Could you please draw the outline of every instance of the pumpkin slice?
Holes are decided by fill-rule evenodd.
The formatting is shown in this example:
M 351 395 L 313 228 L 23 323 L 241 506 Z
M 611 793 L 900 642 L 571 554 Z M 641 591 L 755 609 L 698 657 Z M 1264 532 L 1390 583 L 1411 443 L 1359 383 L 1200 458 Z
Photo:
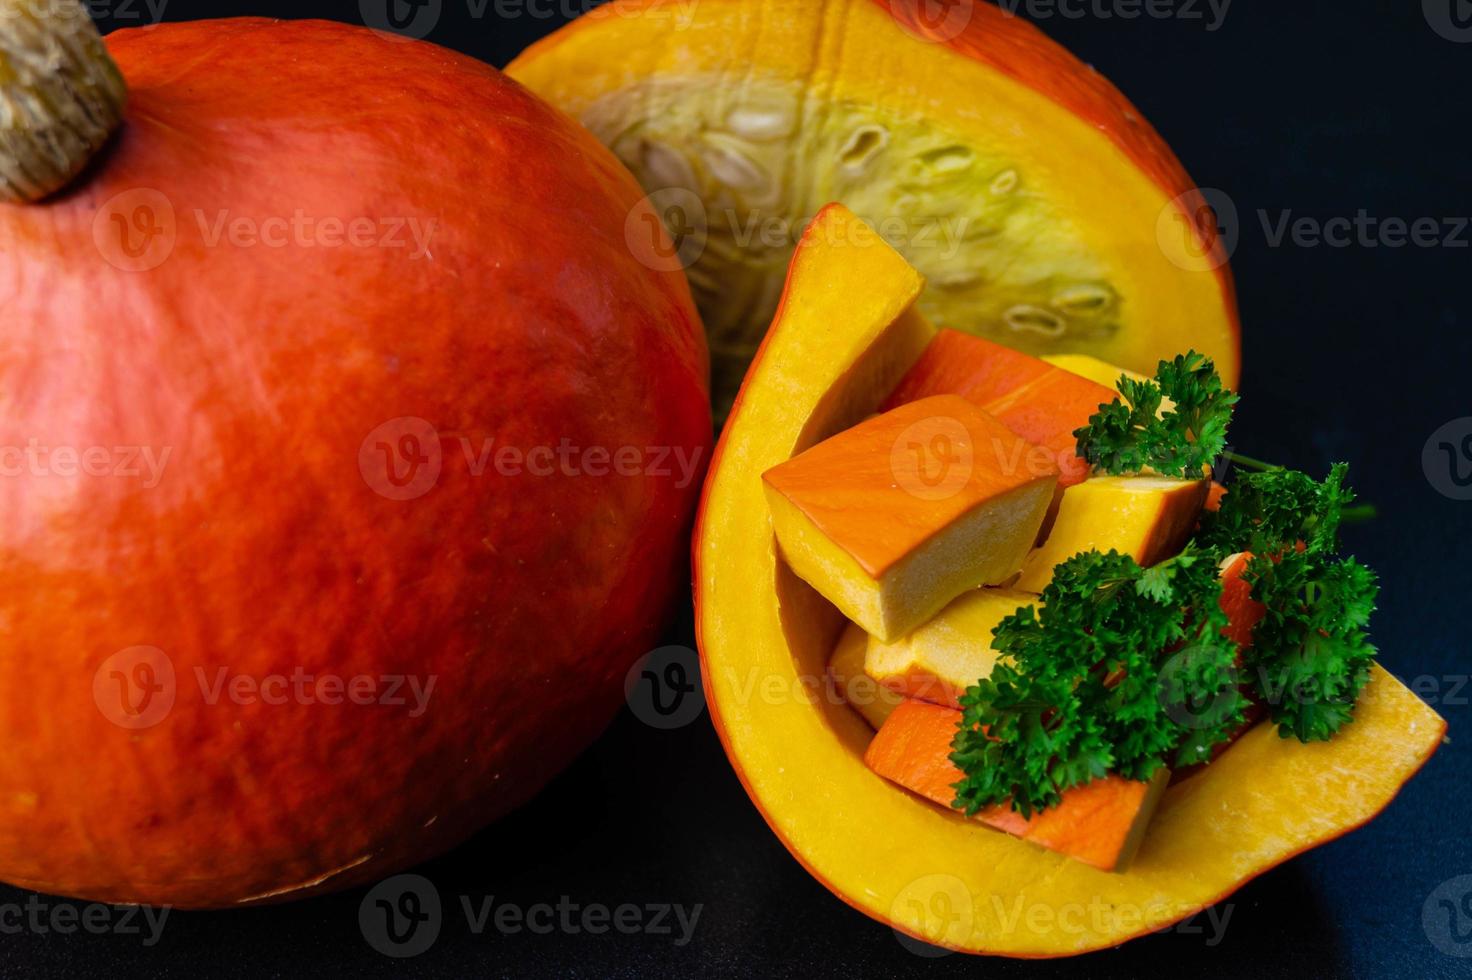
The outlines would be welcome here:
M 886 641 L 897 638 L 923 623 L 961 593 L 983 585 L 995 585 L 1015 575 L 1038 533 L 1053 497 L 1058 475 L 1050 460 L 1028 466 L 1031 446 L 996 419 L 959 397 L 948 395 L 917 401 L 866 421 L 823 442 L 763 474 L 775 531 L 789 565 L 855 622 Z
M 1376 666 L 1351 723 L 1331 741 L 1307 745 L 1281 739 L 1269 725 L 1252 729 L 1198 775 L 1168 788 L 1137 856 L 1125 874 L 1110 874 L 1003 834 L 914 797 L 872 773 L 862 759 L 874 733 L 849 707 L 822 699 L 751 699 L 750 677 L 772 677 L 792 686 L 821 674 L 845 623 L 841 613 L 786 567 L 774 539 L 760 474 L 870 415 L 919 356 L 931 333 L 913 308 L 921 285 L 894 249 L 857 230 L 858 220 L 843 207 L 821 211 L 794 256 L 781 309 L 736 402 L 706 482 L 694 548 L 696 623 L 708 706 L 733 768 L 774 831 L 804 867 L 842 899 L 876 919 L 930 943 L 972 952 L 1031 957 L 1065 956 L 1110 947 L 1169 925 L 1229 895 L 1254 876 L 1373 819 L 1433 753 L 1446 731 L 1441 718 L 1388 673 Z M 1032 907 L 1055 913 L 1018 918 L 1012 910 Z M 1079 923 L 1069 909 L 1103 909 Z
M 1020 436 L 1053 452 L 1060 472 L 1059 487 L 1067 488 L 1086 480 L 1090 466 L 1076 454 L 1077 439 L 1073 431 L 1087 424 L 1100 405 L 1115 400 L 1114 389 L 992 341 L 944 329 L 886 402 L 887 408 L 943 393 L 960 395 L 996 417 Z
M 1022 606 L 1039 603 L 1036 596 L 1011 589 L 973 589 L 956 599 L 925 624 L 890 644 L 869 636 L 863 669 L 869 676 L 891 690 L 909 697 L 957 708 L 961 694 L 980 679 L 989 676 L 998 656 L 990 643 L 995 626 Z
M 506 71 L 587 125 L 639 177 L 671 231 L 711 338 L 714 386 L 728 401 L 776 308 L 791 251 L 804 222 L 828 201 L 841 201 L 865 217 L 930 279 L 919 308 L 934 321 L 1032 352 L 1081 352 L 1152 374 L 1157 360 L 1192 347 L 1212 355 L 1229 384 L 1235 384 L 1239 359 L 1235 300 L 1216 221 L 1181 164 L 1130 103 L 1103 78 L 1024 20 L 985 2 L 891 0 L 616 0 L 589 13 L 524 51 Z
M 906 699 L 866 673 L 865 659 L 870 637 L 861 627 L 851 623 L 841 636 L 828 663 L 828 676 L 839 696 L 865 719 L 873 729 L 881 728 L 891 713 Z
M 1139 476 L 1093 478 L 1066 489 L 1046 541 L 1028 555 L 1015 588 L 1040 594 L 1052 580 L 1054 567 L 1072 556 L 1089 550 L 1114 551 L 1132 556 L 1143 567 L 1151 566 L 1180 552 L 1195 529 L 1208 494 L 1208 481 Z
M 1149 782 L 1129 781 L 1114 775 L 1065 792 L 1059 805 L 1026 818 L 1004 803 L 980 810 L 973 818 L 988 826 L 1108 872 L 1121 870 L 1129 864 L 1144 838 L 1146 829 L 1171 775 L 1162 767 Z M 891 714 L 865 752 L 865 763 L 877 774 L 947 809 L 955 798 L 954 785 L 964 778 L 950 760 L 951 744 L 963 715 L 958 710 L 910 699 Z

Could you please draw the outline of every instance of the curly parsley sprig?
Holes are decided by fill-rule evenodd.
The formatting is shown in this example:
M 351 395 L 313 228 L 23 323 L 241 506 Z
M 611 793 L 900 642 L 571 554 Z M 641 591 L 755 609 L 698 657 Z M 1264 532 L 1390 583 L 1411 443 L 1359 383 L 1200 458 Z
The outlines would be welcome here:
M 1271 469 L 1238 477 L 1224 498 L 1219 513 L 1205 516 L 1198 540 L 1218 553 L 1252 552 L 1246 572 L 1253 598 L 1267 610 L 1253 632 L 1253 644 L 1244 654 L 1244 664 L 1255 699 L 1265 705 L 1282 738 L 1295 737 L 1305 742 L 1326 740 L 1352 719 L 1353 706 L 1367 680 L 1376 649 L 1368 640 L 1367 627 L 1379 591 L 1374 573 L 1351 557 L 1339 557 L 1339 529 L 1356 496 L 1346 485 L 1347 465 L 1335 464 L 1321 483 L 1298 471 Z
M 1379 590 L 1374 573 L 1353 558 L 1338 559 L 1315 551 L 1290 551 L 1275 559 L 1255 556 L 1248 565 L 1247 576 L 1252 583 L 1252 596 L 1268 610 L 1255 629 L 1245 661 L 1255 698 L 1265 705 L 1282 738 L 1297 737 L 1301 742 L 1326 741 L 1351 720 L 1355 704 L 1369 677 L 1376 649 L 1368 640 L 1367 627 Z
M 964 773 L 954 805 L 969 813 L 1008 800 L 1024 816 L 1057 804 L 1063 792 L 1114 772 L 1131 779 L 1148 780 L 1161 766 L 1197 763 L 1241 723 L 1246 704 L 1232 669 L 1237 648 L 1221 635 L 1228 621 L 1220 606 L 1221 585 L 1212 556 L 1190 547 L 1174 558 L 1144 570 L 1130 556 L 1087 551 L 1060 564 L 1038 607 L 1024 606 L 997 626 L 993 645 L 1000 655 L 993 672 L 962 696 L 963 717 L 951 759 Z
M 1116 385 L 1120 396 L 1090 417 L 1089 424 L 1075 431 L 1078 455 L 1100 472 L 1117 475 L 1150 470 L 1163 475 L 1195 477 L 1224 451 L 1232 411 L 1240 396 L 1225 387 L 1211 359 L 1192 350 L 1169 361 L 1160 361 L 1154 380 L 1136 380 L 1122 374 Z M 1171 403 L 1163 412 L 1166 399 Z
M 963 715 L 950 757 L 963 773 L 953 806 L 970 813 L 1006 801 L 1025 816 L 1057 804 L 1066 790 L 1112 773 L 1143 781 L 1161 768 L 1204 762 L 1240 728 L 1251 700 L 1265 704 L 1282 737 L 1311 741 L 1328 739 L 1349 721 L 1376 652 L 1366 633 L 1378 589 L 1373 573 L 1353 559 L 1338 556 L 1340 526 L 1371 508 L 1353 508 L 1345 464 L 1336 464 L 1325 479 L 1244 459 L 1261 470 L 1239 476 L 1182 554 L 1148 569 L 1117 553 L 1086 552 L 1061 563 L 1038 605 L 1021 608 L 994 629 L 997 667 L 962 696 Z M 1121 475 L 1145 472 L 1198 478 L 1223 451 L 1237 395 L 1225 388 L 1210 359 L 1193 351 L 1161 363 L 1154 380 L 1119 379 L 1119 396 L 1076 432 L 1079 453 L 1100 472 Z M 1238 552 L 1252 552 L 1245 574 L 1254 598 L 1266 608 L 1245 651 L 1222 636 L 1220 562 Z
M 1237 477 L 1221 504 L 1219 511 L 1203 515 L 1201 530 L 1196 538 L 1205 546 L 1225 555 L 1247 550 L 1256 554 L 1276 554 L 1302 541 L 1309 551 L 1332 552 L 1338 549 L 1338 533 L 1345 511 L 1356 497 L 1346 484 L 1347 464 L 1337 463 L 1321 483 L 1303 472 L 1274 467 Z

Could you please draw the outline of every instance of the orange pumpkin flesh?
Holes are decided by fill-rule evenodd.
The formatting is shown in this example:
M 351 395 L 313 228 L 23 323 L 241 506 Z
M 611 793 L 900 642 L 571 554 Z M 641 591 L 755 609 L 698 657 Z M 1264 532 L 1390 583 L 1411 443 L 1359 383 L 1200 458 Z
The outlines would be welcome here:
M 995 417 L 1028 441 L 1047 448 L 1054 454 L 1060 471 L 1059 488 L 1065 490 L 1084 481 L 1090 472 L 1087 462 L 1076 455 L 1077 441 L 1073 431 L 1087 424 L 1091 416 L 1116 396 L 1113 389 L 1039 359 L 982 338 L 969 336 L 954 330 L 941 330 L 926 352 L 885 402 L 886 409 L 940 393 L 960 395 Z
M 1049 457 L 1034 468 L 1017 463 L 1034 448 L 994 418 L 954 395 L 923 399 L 871 419 L 762 474 L 777 536 L 789 566 L 861 626 L 884 640 L 897 640 L 932 617 L 953 598 L 982 585 L 996 585 L 1017 573 L 1053 499 L 1058 475 Z
M 1168 788 L 1129 871 L 1114 875 L 1010 837 L 912 795 L 872 773 L 862 760 L 874 731 L 848 706 L 803 696 L 805 678 L 821 678 L 844 622 L 836 610 L 796 577 L 779 557 L 762 493 L 760 474 L 871 414 L 920 355 L 929 334 L 913 307 L 922 290 L 912 269 L 888 246 L 858 232 L 854 215 L 836 205 L 822 211 L 795 253 L 780 310 L 743 386 L 716 453 L 704 492 L 695 541 L 697 628 L 708 705 L 727 754 L 750 796 L 784 844 L 819 881 L 864 913 L 929 942 L 964 951 L 1026 957 L 1059 957 L 1109 947 L 1167 926 L 1229 895 L 1254 876 L 1372 820 L 1433 753 L 1445 734 L 1445 721 L 1390 675 L 1376 666 L 1349 725 L 1329 742 L 1307 745 L 1280 738 L 1271 726 L 1258 725 L 1207 767 Z M 793 692 L 791 699 L 752 698 L 753 678 Z
M 1209 488 L 1206 502 L 1204 506 L 1204 510 L 1214 512 L 1219 510 L 1222 500 L 1225 496 L 1227 489 L 1225 485 L 1216 481 L 1212 481 Z
M 532 46 L 509 65 L 507 72 L 588 125 L 637 175 L 677 235 L 711 339 L 718 400 L 728 400 L 776 308 L 791 250 L 805 221 L 828 201 L 839 201 L 870 220 L 930 281 L 919 307 L 932 321 L 1036 353 L 1083 352 L 1150 374 L 1157 360 L 1192 347 L 1214 355 L 1228 381 L 1235 383 L 1239 364 L 1237 314 L 1224 252 L 1202 220 L 1206 207 L 1181 165 L 1131 104 L 1103 78 L 1025 21 L 981 0 L 942 4 L 882 0 L 615 0 Z
M 1230 620 L 1225 634 L 1239 646 L 1244 648 L 1251 645 L 1253 630 L 1266 612 L 1264 606 L 1251 597 L 1252 585 L 1244 576 L 1251 554 L 1241 553 L 1230 557 L 1224 561 L 1221 575 L 1222 585 L 1221 607 Z
M 1139 846 L 1170 774 L 1162 768 L 1149 783 L 1129 781 L 1113 775 L 1067 791 L 1058 805 L 1026 818 L 1003 803 L 979 811 L 974 818 L 987 826 L 1109 872 L 1125 867 Z M 879 775 L 942 807 L 949 807 L 956 796 L 954 787 L 964 776 L 950 760 L 951 744 L 962 720 L 960 710 L 911 699 L 890 714 L 865 752 L 865 763 Z
M 213 907 L 293 897 L 374 879 L 434 854 L 531 796 L 598 733 L 618 708 L 626 668 L 651 645 L 677 582 L 695 487 L 674 460 L 705 462 L 710 430 L 704 337 L 683 276 L 642 266 L 625 243 L 625 220 L 642 193 L 617 160 L 574 123 L 487 66 L 436 47 L 328 23 L 221 20 L 113 33 L 107 43 L 132 88 L 125 130 L 75 187 L 41 205 L 0 207 L 0 445 L 85 448 L 146 447 L 168 459 L 160 478 L 22 471 L 0 481 L 0 877 L 23 887 L 99 900 Z M 113 722 L 147 708 L 145 691 L 111 685 L 149 676 L 127 650 L 144 645 L 154 682 L 172 675 L 172 711 L 134 730 Z M 348 685 L 365 676 L 386 703 L 354 704 L 340 688 L 262 686 L 257 697 L 231 695 L 237 677 L 263 684 L 299 673 Z M 407 682 L 392 696 L 383 677 L 434 685 L 420 712 Z M 414 495 L 414 464 L 434 455 L 441 471 Z M 173 247 L 157 266 L 131 272 L 149 244 Z M 532 450 L 583 449 L 570 466 Z M 494 454 L 505 446 L 524 454 L 519 470 Z M 230 229 L 242 220 L 262 235 L 254 244 Z M 412 229 L 434 229 L 420 252 Z

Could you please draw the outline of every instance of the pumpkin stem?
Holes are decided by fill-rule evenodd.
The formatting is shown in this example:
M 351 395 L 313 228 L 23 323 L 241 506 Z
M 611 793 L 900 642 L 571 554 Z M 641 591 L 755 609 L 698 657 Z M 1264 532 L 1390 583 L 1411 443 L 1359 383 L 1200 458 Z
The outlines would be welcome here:
M 98 31 L 80 0 L 0 0 L 0 202 L 35 202 L 63 188 L 79 174 L 120 124 L 127 91 L 120 71 L 106 49 Z

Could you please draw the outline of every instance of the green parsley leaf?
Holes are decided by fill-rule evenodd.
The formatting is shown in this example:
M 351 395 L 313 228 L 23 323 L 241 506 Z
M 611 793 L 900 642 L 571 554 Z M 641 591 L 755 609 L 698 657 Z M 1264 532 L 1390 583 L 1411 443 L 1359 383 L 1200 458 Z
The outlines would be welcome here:
M 1225 387 L 1211 359 L 1194 351 L 1160 362 L 1154 380 L 1137 381 L 1123 375 L 1116 384 L 1120 396 L 1091 416 L 1089 424 L 1075 431 L 1078 455 L 1099 471 L 1115 475 L 1141 472 L 1148 469 L 1163 475 L 1197 477 L 1224 449 L 1232 412 L 1239 396 Z M 1160 412 L 1166 398 L 1173 403 L 1170 409 Z
M 1244 659 L 1256 698 L 1267 706 L 1282 738 L 1295 737 L 1304 742 L 1327 740 L 1351 719 L 1357 698 L 1367 682 L 1376 649 L 1368 640 L 1366 628 L 1379 590 L 1373 572 L 1352 558 L 1338 559 L 1319 550 L 1290 550 L 1277 557 L 1253 557 L 1246 570 L 1254 598 L 1268 610 L 1255 629 Z
M 1077 555 L 1060 564 L 1041 598 L 1041 609 L 1025 606 L 996 627 L 992 646 L 1001 654 L 992 674 L 967 690 L 961 699 L 963 717 L 950 758 L 964 773 L 953 805 L 969 813 L 1005 801 L 1024 816 L 1059 803 L 1062 792 L 1114 772 L 1130 779 L 1148 780 L 1162 766 L 1196 762 L 1241 723 L 1246 704 L 1233 669 L 1237 648 L 1220 634 L 1227 621 L 1220 607 L 1221 584 L 1212 557 L 1192 548 L 1146 571 L 1129 556 L 1094 551 Z
M 1278 468 L 1246 474 L 1233 481 L 1216 514 L 1204 516 L 1198 541 L 1218 555 L 1251 552 L 1245 576 L 1266 612 L 1253 631 L 1253 642 L 1244 655 L 1248 683 L 1256 700 L 1265 704 L 1282 737 L 1296 737 L 1305 742 L 1326 740 L 1348 722 L 1376 652 L 1366 631 L 1379 589 L 1373 573 L 1352 558 L 1338 558 L 1340 523 L 1356 496 L 1346 484 L 1347 464 L 1337 463 L 1321 483 L 1301 472 Z
M 1234 479 L 1217 513 L 1204 515 L 1198 539 L 1204 546 L 1224 555 L 1245 551 L 1266 555 L 1276 554 L 1302 541 L 1310 552 L 1332 552 L 1338 549 L 1338 533 L 1344 511 L 1355 499 L 1354 493 L 1346 486 L 1347 464 L 1337 463 L 1321 484 L 1302 472 L 1278 468 L 1242 475 Z

